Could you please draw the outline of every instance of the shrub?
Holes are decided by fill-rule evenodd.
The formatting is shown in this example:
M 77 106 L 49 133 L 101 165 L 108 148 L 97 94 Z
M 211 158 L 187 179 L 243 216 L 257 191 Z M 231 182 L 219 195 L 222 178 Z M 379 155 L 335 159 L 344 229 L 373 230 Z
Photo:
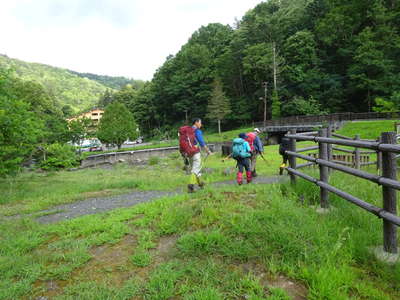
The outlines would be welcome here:
M 74 167 L 78 165 L 78 157 L 73 146 L 65 144 L 54 143 L 46 146 L 43 151 L 39 165 L 42 169 L 49 170 L 54 170 L 66 168 L 70 168 Z

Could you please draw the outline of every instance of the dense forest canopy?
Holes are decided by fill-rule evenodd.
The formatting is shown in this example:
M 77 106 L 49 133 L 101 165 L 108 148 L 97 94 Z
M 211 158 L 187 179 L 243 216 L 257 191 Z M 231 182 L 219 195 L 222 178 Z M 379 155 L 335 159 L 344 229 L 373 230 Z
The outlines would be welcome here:
M 267 82 L 267 108 L 268 118 L 281 116 L 349 111 L 372 111 L 376 103 L 399 110 L 400 100 L 400 3 L 393 0 L 269 0 L 259 4 L 233 26 L 218 24 L 209 24 L 198 29 L 176 55 L 170 55 L 154 75 L 152 81 L 136 91 L 129 106 L 143 130 L 149 134 L 155 131 L 167 131 L 181 124 L 188 117 L 206 117 L 214 80 L 222 82 L 224 94 L 229 98 L 231 111 L 225 118 L 225 123 L 231 127 L 263 118 L 263 99 Z

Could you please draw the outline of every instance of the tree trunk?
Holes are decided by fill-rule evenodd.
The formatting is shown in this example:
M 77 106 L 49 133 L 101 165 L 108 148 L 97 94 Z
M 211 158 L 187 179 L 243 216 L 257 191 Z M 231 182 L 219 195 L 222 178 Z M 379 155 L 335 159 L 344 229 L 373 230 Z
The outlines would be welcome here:
M 267 110 L 267 82 L 263 83 L 265 84 L 264 89 L 264 117 L 263 124 L 264 128 L 266 126 Z
M 220 136 L 221 134 L 221 120 L 218 119 L 218 130 Z
M 119 149 L 120 151 L 122 144 L 118 144 L 117 147 L 118 151 Z
M 264 128 L 266 126 L 267 112 L 267 102 L 265 97 L 264 102 L 264 118 L 263 122 L 264 120 L 263 124 Z

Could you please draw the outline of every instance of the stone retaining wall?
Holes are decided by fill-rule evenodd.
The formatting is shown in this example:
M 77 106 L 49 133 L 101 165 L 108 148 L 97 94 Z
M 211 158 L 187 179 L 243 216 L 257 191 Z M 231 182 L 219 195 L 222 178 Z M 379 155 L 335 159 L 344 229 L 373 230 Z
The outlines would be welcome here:
M 158 148 L 139 150 L 119 152 L 115 152 L 95 155 L 88 156 L 87 158 L 81 161 L 81 168 L 90 167 L 105 164 L 114 164 L 122 161 L 125 162 L 136 163 L 140 164 L 141 162 L 146 161 L 152 156 L 159 157 L 166 157 L 173 153 L 178 153 L 180 147 L 165 147 L 163 148 Z M 210 144 L 209 147 L 211 151 L 221 151 L 221 144 Z

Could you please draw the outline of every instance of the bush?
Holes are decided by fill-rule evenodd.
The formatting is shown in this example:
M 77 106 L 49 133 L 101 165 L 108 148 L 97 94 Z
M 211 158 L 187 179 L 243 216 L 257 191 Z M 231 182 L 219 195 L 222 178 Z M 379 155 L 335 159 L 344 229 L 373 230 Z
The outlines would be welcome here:
M 309 99 L 305 99 L 302 97 L 294 97 L 294 99 L 282 105 L 282 115 L 286 116 L 307 115 L 322 115 L 327 114 L 327 111 L 323 110 L 319 102 L 311 97 Z
M 47 145 L 44 149 L 39 165 L 42 169 L 49 170 L 54 170 L 66 168 L 70 168 L 74 167 L 78 165 L 78 157 L 73 146 L 65 144 L 54 143 L 56 144 Z

